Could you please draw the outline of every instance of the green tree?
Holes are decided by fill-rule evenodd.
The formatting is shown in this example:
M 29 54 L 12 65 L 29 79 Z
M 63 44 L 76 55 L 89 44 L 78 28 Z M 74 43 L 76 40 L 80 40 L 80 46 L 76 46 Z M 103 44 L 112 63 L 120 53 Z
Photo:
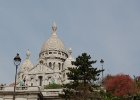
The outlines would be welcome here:
M 82 55 L 77 57 L 76 59 L 77 60 L 71 63 L 77 67 L 73 68 L 68 68 L 69 72 L 68 74 L 67 72 L 68 79 L 72 81 L 71 82 L 65 85 L 65 91 L 66 89 L 70 91 L 71 95 L 72 96 L 77 100 L 87 100 L 87 98 L 92 98 L 91 94 L 92 94 L 94 90 L 97 86 L 95 82 L 96 81 L 100 78 L 97 77 L 101 74 L 99 73 L 103 70 L 98 70 L 98 69 L 93 67 L 92 65 L 97 62 L 92 60 L 91 59 L 90 55 L 87 55 L 87 53 L 82 53 Z

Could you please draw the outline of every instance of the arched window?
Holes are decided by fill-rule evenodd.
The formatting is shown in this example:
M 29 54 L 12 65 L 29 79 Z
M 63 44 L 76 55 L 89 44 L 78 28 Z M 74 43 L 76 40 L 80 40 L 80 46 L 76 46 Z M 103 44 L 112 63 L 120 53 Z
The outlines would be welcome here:
M 42 86 L 42 83 L 43 79 L 42 81 L 43 77 L 41 76 L 37 77 L 39 78 L 39 86 Z
M 31 78 L 31 82 L 33 79 L 34 78 Z
M 64 56 L 64 53 L 61 54 Z
M 58 63 L 59 70 L 61 70 L 61 63 Z
M 43 64 L 43 60 L 40 60 L 40 64 Z
M 60 51 L 58 54 L 61 55 Z
M 49 54 L 52 54 L 52 52 L 49 52 Z
M 49 67 L 51 68 L 52 67 L 52 63 L 50 61 L 49 63 Z
M 53 64 L 53 70 L 55 67 L 55 61 Z
M 64 70 L 64 63 L 62 63 L 62 70 Z

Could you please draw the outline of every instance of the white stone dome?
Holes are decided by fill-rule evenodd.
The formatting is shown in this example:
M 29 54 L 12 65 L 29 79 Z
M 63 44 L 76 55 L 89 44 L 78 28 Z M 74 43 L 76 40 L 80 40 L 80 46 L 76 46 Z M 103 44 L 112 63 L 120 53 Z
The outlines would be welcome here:
M 28 71 L 32 68 L 33 68 L 33 64 L 31 63 L 30 59 L 29 59 L 31 54 L 29 50 L 27 50 L 26 54 L 26 58 L 22 65 L 21 64 L 19 72 L 23 72 Z
M 72 61 L 75 61 L 74 58 L 73 59 L 70 55 L 66 60 L 64 64 L 64 69 L 68 69 L 68 67 L 73 68 L 77 66 L 73 65 L 72 66 Z
M 48 41 L 45 42 L 42 47 L 41 51 L 44 52 L 42 51 L 53 50 L 59 50 L 64 51 L 65 50 L 64 47 L 63 42 L 56 36 L 52 35 L 48 40 Z
M 57 28 L 55 24 L 53 24 L 52 29 L 52 34 L 50 38 L 44 43 L 41 49 L 41 53 L 42 52 L 50 50 L 56 50 L 65 51 L 64 45 L 62 41 L 58 38 L 56 32 Z
M 33 65 L 29 59 L 26 59 L 20 67 L 21 67 L 20 69 L 20 73 L 21 72 L 29 71 L 32 67 L 33 69 Z

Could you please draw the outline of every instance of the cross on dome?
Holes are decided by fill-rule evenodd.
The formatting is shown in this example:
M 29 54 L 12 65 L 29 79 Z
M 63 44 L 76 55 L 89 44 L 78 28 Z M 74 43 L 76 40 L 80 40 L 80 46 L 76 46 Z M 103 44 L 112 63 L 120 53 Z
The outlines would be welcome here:
M 52 26 L 52 34 L 56 33 L 54 34 L 56 34 L 57 26 L 55 22 L 54 22 Z

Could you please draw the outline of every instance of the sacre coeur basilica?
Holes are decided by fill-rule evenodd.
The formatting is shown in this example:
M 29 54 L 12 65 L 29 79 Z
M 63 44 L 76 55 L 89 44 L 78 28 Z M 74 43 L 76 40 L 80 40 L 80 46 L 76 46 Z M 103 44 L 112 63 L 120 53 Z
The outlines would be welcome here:
M 39 55 L 38 61 L 36 65 L 33 65 L 30 60 L 31 53 L 28 49 L 26 53 L 26 58 L 20 66 L 17 74 L 16 89 L 16 94 L 15 99 L 18 100 L 64 100 L 58 96 L 60 95 L 58 94 L 62 93 L 62 89 L 45 89 L 44 86 L 51 84 L 58 84 L 60 85 L 65 84 L 70 82 L 67 77 L 68 69 L 70 67 L 76 67 L 70 63 L 75 60 L 74 59 L 72 56 L 72 52 L 71 48 L 67 49 L 64 45 L 62 41 L 58 38 L 57 33 L 57 27 L 55 23 L 53 23 L 51 33 L 51 35 L 47 41 L 43 44 L 40 52 Z M 13 94 L 14 86 L 12 85 L 8 86 L 1 86 L 0 89 L 0 100 L 13 100 Z
M 18 79 L 19 85 L 23 83 L 26 85 L 31 86 L 42 86 L 54 83 L 57 84 L 64 84 L 68 82 L 70 82 L 69 81 L 66 74 L 67 72 L 67 68 L 69 67 L 73 67 L 75 66 L 71 64 L 71 61 L 75 61 L 74 60 L 71 55 L 72 51 L 71 49 L 66 49 L 64 46 L 63 42 L 58 38 L 57 33 L 57 27 L 55 23 L 52 26 L 52 32 L 50 37 L 43 45 L 39 54 L 39 60 L 37 64 L 38 65 L 33 65 L 30 60 L 30 53 L 28 50 L 26 54 L 26 59 L 20 67 L 18 74 Z

